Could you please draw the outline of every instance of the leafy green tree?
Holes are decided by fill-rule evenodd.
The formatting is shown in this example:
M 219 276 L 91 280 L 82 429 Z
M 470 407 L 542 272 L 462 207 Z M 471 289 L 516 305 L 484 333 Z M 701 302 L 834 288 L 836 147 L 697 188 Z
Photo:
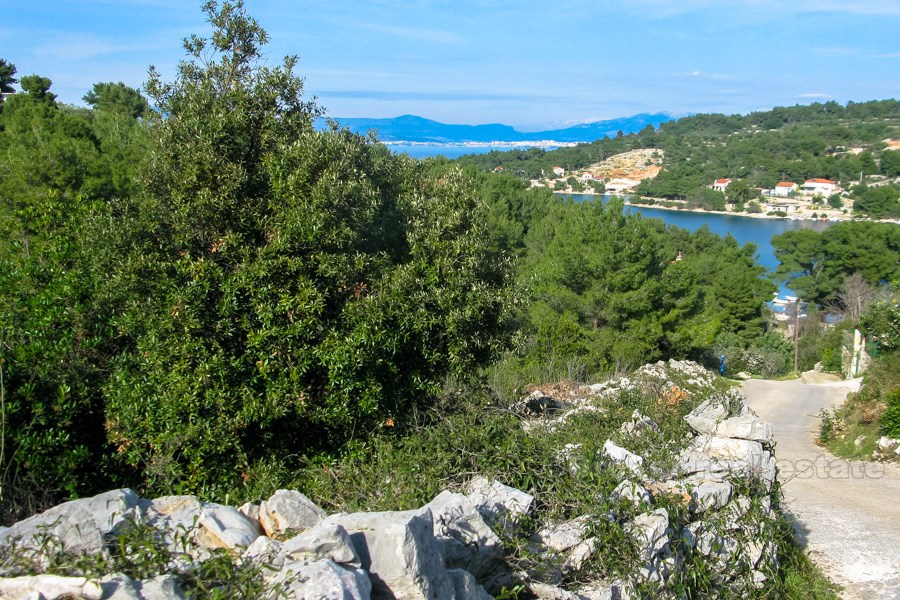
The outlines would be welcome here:
M 36 75 L 30 75 L 21 78 L 20 85 L 23 92 L 27 94 L 32 100 L 46 103 L 50 105 L 55 105 L 56 95 L 48 91 L 53 83 L 49 78 Z
M 4 520 L 24 516 L 18 511 L 36 511 L 72 495 L 93 491 L 111 482 L 103 466 L 106 451 L 101 389 L 106 365 L 105 341 L 102 332 L 109 315 L 92 300 L 94 284 L 101 279 L 92 257 L 101 252 L 94 215 L 103 208 L 92 197 L 104 172 L 88 120 L 55 104 L 46 78 L 22 78 L 30 92 L 9 97 L 0 116 L 0 253 L 0 370 L 4 383 L 4 461 L 0 483 L 5 490 L 0 507 Z
M 693 208 L 701 208 L 705 210 L 713 210 L 722 211 L 726 209 L 725 205 L 726 195 L 719 191 L 711 189 L 705 186 L 701 186 L 694 189 L 688 196 L 688 205 Z
M 129 116 L 133 119 L 142 118 L 149 109 L 148 101 L 138 91 L 122 83 L 104 82 L 106 83 L 96 83 L 93 87 L 83 98 L 86 103 L 99 110 L 119 112 Z
M 154 72 L 146 88 L 160 112 L 150 114 L 152 140 L 146 192 L 132 209 L 135 225 L 121 243 L 133 249 L 111 279 L 121 310 L 116 319 L 118 342 L 125 350 L 116 357 L 107 387 L 109 439 L 122 451 L 116 456 L 153 490 L 178 489 L 207 493 L 253 482 L 256 469 L 329 450 L 391 424 L 401 430 L 432 398 L 448 374 L 468 374 L 499 351 L 507 338 L 508 262 L 493 248 L 486 227 L 488 208 L 473 195 L 473 181 L 459 170 L 393 156 L 385 147 L 343 130 L 315 131 L 312 125 L 320 110 L 302 97 L 302 81 L 293 74 L 294 58 L 273 69 L 259 65 L 267 35 L 239 3 L 209 3 L 205 10 L 215 32 L 209 40 L 191 36 L 184 44 L 192 60 L 182 64 L 175 82 L 165 83 Z
M 853 210 L 877 218 L 900 218 L 900 187 L 892 184 L 887 186 L 871 187 L 863 185 L 854 187 L 852 194 L 854 199 Z
M 15 66 L 3 59 L 0 59 L 0 104 L 2 104 L 4 94 L 10 94 L 15 92 L 13 85 L 19 81 L 15 77 L 16 71 L 17 71 Z
M 880 169 L 881 173 L 889 177 L 893 177 L 900 176 L 900 151 L 896 150 L 885 150 L 881 153 L 880 164 Z
M 531 287 L 534 296 L 524 323 L 528 341 L 524 363 L 532 366 L 551 359 L 562 365 L 574 360 L 590 373 L 628 367 L 662 357 L 702 358 L 718 333 L 729 330 L 747 341 L 761 334 L 764 328 L 763 307 L 775 286 L 761 277 L 763 269 L 754 262 L 755 247 L 740 247 L 733 238 L 721 238 L 702 228 L 694 234 L 675 228 L 666 228 L 661 221 L 622 214 L 622 201 L 614 199 L 607 206 L 598 201 L 581 203 L 557 202 L 543 219 L 533 225 L 526 239 L 529 252 L 524 258 L 520 275 L 522 285 Z
M 759 194 L 754 190 L 746 180 L 742 179 L 736 179 L 731 182 L 726 189 L 726 198 L 730 203 L 743 205 L 750 200 L 754 198 L 758 198 Z
M 845 222 L 833 226 L 820 233 L 809 230 L 790 231 L 773 237 L 772 242 L 776 256 L 780 262 L 775 276 L 788 283 L 803 299 L 819 304 L 832 299 L 839 290 L 845 278 L 857 272 L 870 284 L 877 285 L 897 278 L 900 266 L 900 241 L 894 224 L 869 222 Z

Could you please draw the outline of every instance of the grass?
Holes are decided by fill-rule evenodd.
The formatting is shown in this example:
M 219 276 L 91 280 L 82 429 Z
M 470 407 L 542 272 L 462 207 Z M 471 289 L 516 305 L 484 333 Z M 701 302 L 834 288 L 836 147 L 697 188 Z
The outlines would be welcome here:
M 510 570 L 559 581 L 563 587 L 573 588 L 586 581 L 623 579 L 642 565 L 626 524 L 646 509 L 612 497 L 611 491 L 630 474 L 600 458 L 603 445 L 607 438 L 644 457 L 648 469 L 663 481 L 682 447 L 691 436 L 683 416 L 711 395 L 737 409 L 732 383 L 718 378 L 712 386 L 696 386 L 676 378 L 675 384 L 688 394 L 673 394 L 669 385 L 651 381 L 604 399 L 598 411 L 583 412 L 567 420 L 566 427 L 527 429 L 507 404 L 477 390 L 448 394 L 442 405 L 418 417 L 418 426 L 408 431 L 388 431 L 349 448 L 341 457 L 313 457 L 294 472 L 283 464 L 263 463 L 252 467 L 245 488 L 233 491 L 232 498 L 262 499 L 281 487 L 300 489 L 328 512 L 404 510 L 422 507 L 444 489 L 459 491 L 477 474 L 492 478 L 535 495 L 536 511 L 514 534 L 500 532 Z M 767 542 L 781 558 L 778 570 L 768 573 L 764 588 L 753 588 L 751 567 L 732 557 L 734 579 L 724 586 L 722 564 L 691 549 L 675 534 L 670 541 L 685 566 L 666 589 L 677 597 L 835 598 L 834 589 L 796 544 L 784 517 L 778 511 L 768 515 L 757 501 L 741 518 L 756 517 L 753 539 Z M 141 580 L 177 567 L 179 557 L 168 552 L 151 529 L 137 526 L 125 530 L 105 557 L 74 557 L 47 540 L 47 551 L 53 555 L 52 573 L 94 576 L 119 571 Z M 266 593 L 259 566 L 240 562 L 224 551 L 190 569 L 174 570 L 184 588 L 195 598 L 259 597 Z M 562 572 L 563 558 L 536 552 L 529 537 L 541 527 L 585 515 L 590 517 L 590 535 L 596 537 L 600 548 L 580 572 Z M 693 518 L 680 496 L 656 495 L 653 508 L 666 508 L 673 531 L 681 531 Z M 7 549 L 0 557 L 1 574 L 30 574 L 37 569 L 22 553 Z M 660 425 L 660 432 L 645 428 L 639 435 L 620 429 L 636 409 Z M 526 597 L 522 582 L 513 582 L 505 588 L 488 591 L 509 598 Z M 636 597 L 656 597 L 660 591 L 653 584 L 637 583 Z M 752 484 L 737 482 L 742 494 L 753 498 Z M 567 460 L 561 452 L 569 443 L 574 449 Z
M 845 403 L 833 411 L 824 411 L 818 441 L 832 453 L 839 457 L 858 460 L 872 460 L 875 456 L 878 439 L 883 435 L 894 433 L 894 437 L 900 436 L 900 431 L 895 430 L 894 420 L 900 418 L 900 358 L 900 351 L 880 356 L 869 366 L 859 392 L 849 394 Z M 895 411 L 899 417 L 894 417 Z

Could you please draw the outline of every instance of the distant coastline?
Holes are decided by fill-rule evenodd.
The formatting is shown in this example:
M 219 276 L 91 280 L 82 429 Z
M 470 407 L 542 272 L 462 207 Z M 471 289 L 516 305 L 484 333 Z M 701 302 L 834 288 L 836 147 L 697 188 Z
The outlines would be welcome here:
M 412 141 L 393 140 L 380 142 L 387 146 L 447 147 L 458 148 L 494 148 L 506 150 L 525 147 L 548 148 L 552 149 L 566 147 L 573 147 L 578 145 L 582 142 L 562 142 L 553 140 L 507 141 L 492 141 L 488 142 L 470 141 L 450 141 L 446 142 L 426 141 Z
M 553 191 L 555 195 L 567 196 L 580 195 L 615 196 L 622 197 L 626 205 L 630 206 L 671 211 L 685 213 L 712 214 L 737 217 L 760 219 L 833 222 L 854 221 L 868 221 L 900 224 L 900 220 L 888 219 L 875 219 L 859 217 L 844 213 L 830 214 L 813 218 L 811 212 L 805 211 L 795 215 L 783 216 L 771 215 L 764 213 L 755 213 L 709 210 L 697 208 L 666 206 L 659 203 L 672 201 L 662 198 L 642 197 L 642 200 L 652 200 L 654 203 L 632 201 L 633 196 L 618 194 L 598 193 L 592 190 L 586 190 L 582 192 L 566 191 Z

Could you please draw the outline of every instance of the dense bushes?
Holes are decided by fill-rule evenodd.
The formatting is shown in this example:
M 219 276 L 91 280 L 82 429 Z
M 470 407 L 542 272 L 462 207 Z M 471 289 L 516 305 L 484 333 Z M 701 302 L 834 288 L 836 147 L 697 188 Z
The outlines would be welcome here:
M 900 237 L 897 233 L 897 226 L 890 223 L 864 222 L 844 222 L 832 226 L 820 233 L 809 229 L 798 229 L 774 236 L 771 241 L 780 264 L 775 274 L 780 280 L 787 281 L 791 287 L 803 300 L 820 304 L 835 299 L 847 277 L 857 273 L 869 284 L 873 286 L 900 278 Z
M 723 333 L 716 337 L 709 362 L 711 366 L 719 361 L 724 354 L 726 375 L 734 375 L 741 372 L 760 375 L 767 378 L 785 374 L 792 369 L 793 351 L 793 345 L 780 332 L 770 331 L 750 342 L 732 333 Z
M 738 245 L 733 238 L 719 238 L 704 228 L 692 233 L 634 214 L 623 214 L 621 201 L 615 198 L 606 204 L 598 200 L 583 203 L 557 200 L 548 204 L 548 211 L 531 222 L 522 240 L 527 249 L 519 270 L 519 285 L 531 292 L 531 300 L 523 312 L 519 353 L 506 359 L 503 366 L 529 378 L 582 378 L 605 372 L 624 371 L 649 361 L 672 357 L 703 358 L 718 333 L 731 332 L 748 342 L 764 332 L 763 306 L 775 286 L 761 277 L 763 270 L 753 261 L 754 247 Z M 491 374 L 499 382 L 510 377 L 496 372 Z
M 266 35 L 237 2 L 205 7 L 215 31 L 210 41 L 193 37 L 185 42 L 192 59 L 181 65 L 176 81 L 167 84 L 154 75 L 147 87 L 156 108 L 145 125 L 136 118 L 134 96 L 116 85 L 94 86 L 95 109 L 76 113 L 56 105 L 43 78 L 33 94 L 15 95 L 4 105 L 1 144 L 5 155 L 3 186 L 0 303 L 3 313 L 0 345 L 7 452 L 2 456 L 5 487 L 28 497 L 82 494 L 117 482 L 164 494 L 179 491 L 218 495 L 253 484 L 252 475 L 275 460 L 287 464 L 385 428 L 403 429 L 419 408 L 427 406 L 448 374 L 471 372 L 505 346 L 511 265 L 488 235 L 486 205 L 473 193 L 474 183 L 457 169 L 424 164 L 391 155 L 384 147 L 345 131 L 314 132 L 311 124 L 319 109 L 302 97 L 302 81 L 292 73 L 293 58 L 277 69 L 258 65 Z M 133 171 L 115 162 L 129 157 L 105 114 L 116 97 L 148 162 Z M 41 168 L 42 151 L 59 153 L 46 159 L 61 171 Z M 3 510 L 34 510 L 20 504 Z M 51 135 L 32 136 L 52 126 Z

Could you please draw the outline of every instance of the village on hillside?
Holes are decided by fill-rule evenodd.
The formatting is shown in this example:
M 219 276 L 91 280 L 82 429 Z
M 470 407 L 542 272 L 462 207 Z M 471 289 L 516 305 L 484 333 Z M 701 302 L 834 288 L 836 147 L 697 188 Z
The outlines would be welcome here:
M 739 214 L 745 216 L 801 219 L 846 220 L 855 218 L 852 212 L 854 202 L 850 195 L 850 188 L 860 184 L 859 180 L 842 183 L 819 177 L 812 178 L 801 182 L 780 181 L 772 188 L 750 188 L 752 200 L 745 205 L 726 201 L 724 211 L 694 206 L 686 199 L 651 198 L 639 195 L 636 189 L 643 180 L 656 178 L 662 169 L 664 150 L 651 148 L 634 150 L 615 155 L 581 170 L 571 171 L 556 165 L 541 178 L 531 180 L 532 187 L 547 187 L 559 194 L 604 194 L 623 195 L 630 204 L 652 206 L 656 208 Z M 735 180 L 723 177 L 707 183 L 706 187 L 727 197 L 729 187 Z M 871 188 L 900 182 L 900 178 L 892 179 L 877 175 L 865 177 L 865 184 Z M 900 140 L 885 140 L 890 150 L 900 150 Z

